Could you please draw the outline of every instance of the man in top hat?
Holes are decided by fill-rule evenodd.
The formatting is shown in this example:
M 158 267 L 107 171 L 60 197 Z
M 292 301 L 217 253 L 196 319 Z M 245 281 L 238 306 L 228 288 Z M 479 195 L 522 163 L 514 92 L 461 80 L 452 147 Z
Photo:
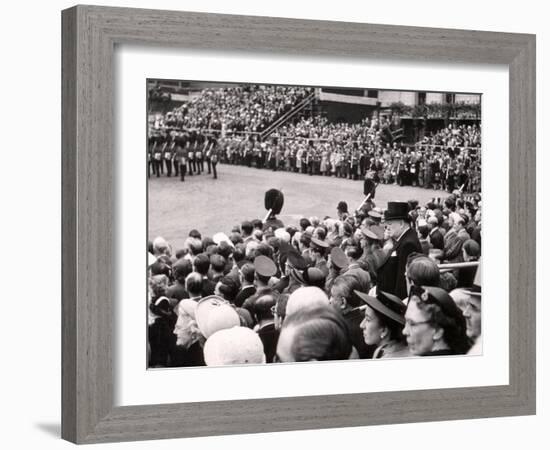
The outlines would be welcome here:
M 378 289 L 395 295 L 402 299 L 407 297 L 407 289 L 405 277 L 406 262 L 409 255 L 414 252 L 423 252 L 416 232 L 411 228 L 408 214 L 409 210 L 408 202 L 389 202 L 388 207 L 384 214 L 385 226 L 390 237 L 392 246 L 385 262 L 378 270 L 377 274 L 378 284 Z

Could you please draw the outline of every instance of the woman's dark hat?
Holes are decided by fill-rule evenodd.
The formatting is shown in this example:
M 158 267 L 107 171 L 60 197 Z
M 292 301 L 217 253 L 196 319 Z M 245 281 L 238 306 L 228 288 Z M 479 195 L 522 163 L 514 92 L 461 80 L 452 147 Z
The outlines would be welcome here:
M 404 202 L 388 202 L 388 207 L 384 214 L 384 218 L 387 222 L 387 220 L 409 220 L 409 207 L 408 203 Z
M 405 323 L 404 313 L 405 315 L 406 306 L 397 296 L 383 291 L 378 291 L 376 297 L 370 296 L 362 292 L 355 290 L 354 292 L 361 300 L 361 301 L 369 306 L 379 313 L 396 322 L 402 325 L 406 324 Z
M 439 287 L 427 286 L 421 286 L 421 287 L 413 285 L 410 290 L 409 299 L 413 297 L 417 297 L 423 302 L 429 302 L 437 304 L 441 309 L 442 312 L 449 317 L 455 318 L 462 317 L 462 312 L 456 304 L 451 296 L 443 289 Z

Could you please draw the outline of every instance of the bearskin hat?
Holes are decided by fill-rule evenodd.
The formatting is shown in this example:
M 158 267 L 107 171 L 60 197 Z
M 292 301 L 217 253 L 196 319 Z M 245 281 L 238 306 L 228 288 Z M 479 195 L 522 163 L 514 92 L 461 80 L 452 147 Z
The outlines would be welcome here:
M 279 190 L 275 189 L 271 189 L 265 192 L 264 205 L 266 210 L 271 209 L 273 214 L 278 214 L 281 212 L 284 202 L 284 197 L 283 193 Z

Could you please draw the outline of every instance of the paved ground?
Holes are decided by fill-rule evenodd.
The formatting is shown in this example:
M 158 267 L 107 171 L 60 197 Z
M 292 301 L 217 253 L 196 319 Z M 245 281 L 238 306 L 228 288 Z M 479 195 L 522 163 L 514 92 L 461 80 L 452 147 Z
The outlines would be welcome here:
M 219 164 L 218 169 L 218 179 L 214 180 L 211 175 L 204 175 L 187 177 L 183 183 L 174 177 L 150 178 L 148 185 L 148 238 L 152 239 L 160 235 L 167 239 L 175 249 L 181 248 L 183 242 L 191 229 L 196 228 L 204 235 L 211 235 L 219 231 L 230 232 L 231 228 L 247 219 L 263 218 L 266 213 L 263 203 L 265 190 L 276 187 L 284 192 L 285 201 L 282 213 L 279 217 L 286 225 L 297 224 L 301 217 L 319 216 L 336 216 L 336 205 L 342 199 L 348 203 L 350 210 L 354 210 L 364 198 L 362 181 L 355 181 L 318 176 L 314 176 Z M 380 184 L 376 191 L 376 204 L 385 209 L 387 201 L 417 199 L 421 203 L 425 203 L 435 197 L 446 197 L 447 192 Z

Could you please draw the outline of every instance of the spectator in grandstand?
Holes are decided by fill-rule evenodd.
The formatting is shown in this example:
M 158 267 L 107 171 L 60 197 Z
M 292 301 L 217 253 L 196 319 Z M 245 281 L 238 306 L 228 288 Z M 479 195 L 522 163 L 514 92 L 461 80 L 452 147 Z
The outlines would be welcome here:
M 274 315 L 272 310 L 276 304 L 278 295 L 275 290 L 272 293 L 263 295 L 257 299 L 254 305 L 255 319 L 257 323 L 256 330 L 263 344 L 265 354 L 267 363 L 272 363 L 275 357 L 279 332 L 275 325 Z
M 326 254 L 329 244 L 323 240 L 312 237 L 311 240 L 310 247 L 311 251 L 310 255 L 313 261 L 314 267 L 321 270 L 325 279 L 328 275 L 329 271 L 326 258 Z
M 365 344 L 362 330 L 360 326 L 363 320 L 363 314 L 359 307 L 361 304 L 361 299 L 355 292 L 369 292 L 370 286 L 368 274 L 366 278 L 359 273 L 346 273 L 336 278 L 330 292 L 330 302 L 334 308 L 341 313 L 348 326 L 350 339 L 360 358 L 371 358 L 375 347 Z
M 173 360 L 171 365 L 174 367 L 199 366 L 205 366 L 204 360 L 203 349 L 204 338 L 201 333 L 196 322 L 195 315 L 197 304 L 194 300 L 184 299 L 177 305 L 177 320 L 173 330 L 176 337 L 176 346 L 173 353 Z
M 363 253 L 358 261 L 359 265 L 367 270 L 373 283 L 377 283 L 377 276 L 379 270 L 385 262 L 388 257 L 389 253 L 381 247 L 381 245 L 383 234 L 376 233 L 377 229 L 375 228 L 361 228 L 363 239 L 362 237 Z
M 215 289 L 214 294 L 222 298 L 232 304 L 235 304 L 235 300 L 239 291 L 239 285 L 238 281 L 234 278 L 230 276 L 222 276 L 217 281 Z
M 372 356 L 373 359 L 382 358 L 390 358 L 411 356 L 403 332 L 403 328 L 405 324 L 405 313 L 406 307 L 400 299 L 388 293 L 382 291 L 378 291 L 375 298 L 360 291 L 355 291 L 355 293 L 360 299 L 363 304 L 360 309 L 364 311 L 364 317 L 360 324 L 364 340 L 367 345 L 376 347 Z
M 429 228 L 426 220 L 422 218 L 417 221 L 416 229 L 417 229 L 419 240 L 422 248 L 422 252 L 426 255 L 429 255 L 430 248 L 433 248 L 428 238 L 429 234 Z
M 248 310 L 254 316 L 254 305 L 257 299 L 263 295 L 271 292 L 270 281 L 273 276 L 277 273 L 277 268 L 274 262 L 268 257 L 264 255 L 259 255 L 254 258 L 254 265 L 255 275 L 254 284 L 256 289 L 256 293 L 245 300 L 242 307 Z
M 431 259 L 423 254 L 415 253 L 411 253 L 407 259 L 406 272 L 407 293 L 409 294 L 412 286 L 429 286 L 440 287 L 440 272 L 436 263 Z
M 194 262 L 195 257 L 199 254 L 203 252 L 203 244 L 200 238 L 189 236 L 184 243 L 184 248 L 188 253 L 183 257 L 188 259 L 192 262 Z
M 409 255 L 414 252 L 421 252 L 421 247 L 416 232 L 410 226 L 408 211 L 408 204 L 404 202 L 389 202 L 388 207 L 384 215 L 387 230 L 391 238 L 391 251 L 388 257 L 384 263 L 379 269 L 377 274 L 378 288 L 386 292 L 388 292 L 400 298 L 405 298 L 407 294 L 405 275 L 406 262 Z
M 457 288 L 470 288 L 474 281 L 477 269 L 477 266 L 471 266 L 469 267 L 462 267 L 456 271 L 455 276 L 457 280 Z M 470 239 L 463 243 L 462 252 L 462 258 L 464 262 L 476 262 L 480 257 L 481 249 L 478 243 L 472 239 Z
M 204 346 L 204 358 L 207 366 L 218 366 L 240 364 L 262 364 L 266 362 L 262 341 L 255 332 L 246 327 L 238 326 L 222 329 L 212 334 L 207 340 Z
M 209 276 L 210 262 L 210 257 L 205 253 L 199 253 L 195 258 L 193 263 L 194 271 L 201 275 L 202 279 L 201 288 L 201 296 L 205 297 L 214 294 L 216 282 L 212 280 Z
M 212 282 L 216 283 L 224 276 L 224 272 L 226 265 L 226 259 L 222 255 L 218 254 L 214 254 L 210 256 L 210 271 L 208 277 Z
M 429 234 L 429 241 L 432 247 L 437 249 L 444 250 L 444 237 L 439 228 L 439 220 L 434 214 L 428 218 L 427 222 L 430 229 Z
M 149 313 L 148 342 L 151 350 L 149 363 L 150 367 L 169 367 L 172 363 L 176 342 L 176 338 L 173 331 L 178 317 L 173 313 L 173 308 L 167 297 L 163 296 L 149 303 Z
M 190 299 L 198 302 L 202 297 L 203 287 L 203 277 L 200 273 L 196 272 L 191 272 L 186 278 L 185 283 L 185 287 Z
M 178 301 L 188 297 L 188 294 L 185 288 L 185 281 L 187 276 L 192 272 L 193 268 L 191 263 L 188 259 L 181 258 L 175 262 L 172 268 L 175 281 L 172 285 L 168 287 L 166 295 L 171 301 L 174 299 Z
M 431 356 L 465 354 L 469 350 L 470 345 L 466 332 L 466 326 L 464 317 L 461 311 L 447 292 L 440 288 L 434 287 L 426 287 L 412 286 L 405 315 L 405 325 L 403 333 L 406 337 L 409 349 L 413 355 L 422 356 Z
M 158 257 L 158 256 L 163 255 L 171 256 L 171 250 L 169 245 L 167 241 L 163 238 L 159 236 L 153 240 L 153 254 Z
M 349 266 L 349 261 L 347 257 L 342 248 L 338 247 L 332 247 L 330 254 L 327 264 L 329 271 L 326 281 L 325 288 L 326 292 L 330 292 L 335 279 L 341 274 L 345 272 Z
M 286 316 L 278 339 L 276 359 L 277 362 L 292 362 L 338 360 L 348 359 L 352 352 L 352 346 L 347 326 L 342 316 L 330 305 L 309 308 L 305 308 Z
M 256 293 L 256 288 L 254 284 L 254 279 L 255 275 L 254 266 L 252 263 L 246 263 L 241 266 L 239 273 L 239 278 L 241 287 L 236 297 L 234 302 L 237 307 L 241 307 L 245 300 Z
M 163 274 L 159 274 L 150 276 L 148 284 L 149 288 L 149 297 L 152 303 L 159 298 L 166 296 L 169 284 L 169 280 L 167 276 Z
M 471 353 L 475 351 L 479 353 L 480 349 L 482 332 L 481 323 L 481 313 L 482 309 L 481 300 L 481 276 L 482 270 L 481 264 L 477 269 L 475 278 L 472 286 L 462 291 L 469 296 L 466 301 L 466 307 L 463 313 L 466 321 L 466 333 L 476 348 L 470 350 Z

